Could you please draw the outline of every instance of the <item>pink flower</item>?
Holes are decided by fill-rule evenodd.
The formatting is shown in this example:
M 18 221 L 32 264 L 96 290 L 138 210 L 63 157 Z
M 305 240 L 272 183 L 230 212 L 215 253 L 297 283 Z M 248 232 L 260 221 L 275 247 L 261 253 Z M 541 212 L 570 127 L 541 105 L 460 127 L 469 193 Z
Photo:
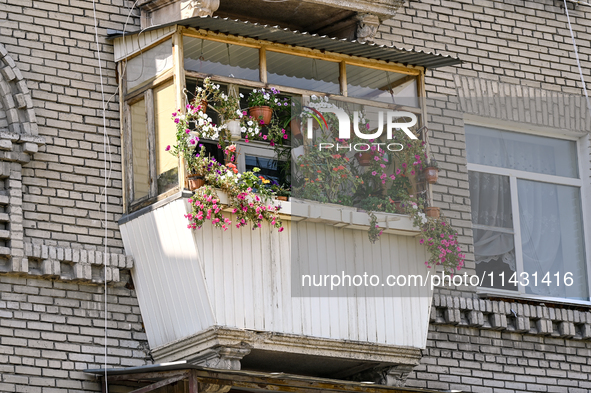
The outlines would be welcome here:
M 175 118 L 174 121 L 177 125 L 180 121 L 179 118 Z
M 424 245 L 424 241 L 422 238 L 419 243 L 422 245 L 423 243 Z
M 278 230 L 278 232 L 283 232 L 284 230 L 283 226 L 282 228 L 281 226 Z
M 386 166 L 385 164 L 380 164 L 380 167 L 384 169 Z
M 185 131 L 187 135 L 188 134 L 190 133 L 190 129 L 186 129 Z
M 263 137 L 264 140 L 267 140 L 267 136 L 265 134 Z
M 390 175 L 391 180 L 395 180 L 396 176 L 395 178 L 395 175 Z
M 165 151 L 169 151 L 171 148 L 171 147 L 169 144 L 165 149 Z
M 411 170 L 411 175 L 414 175 L 415 173 L 415 171 L 413 170 Z
M 375 172 L 374 170 L 372 173 L 373 176 L 376 176 L 377 174 L 376 170 Z
M 401 172 L 401 170 L 399 169 L 396 170 L 396 175 L 399 175 Z
M 374 155 L 374 160 L 377 161 L 381 160 L 380 159 L 379 157 L 375 156 Z

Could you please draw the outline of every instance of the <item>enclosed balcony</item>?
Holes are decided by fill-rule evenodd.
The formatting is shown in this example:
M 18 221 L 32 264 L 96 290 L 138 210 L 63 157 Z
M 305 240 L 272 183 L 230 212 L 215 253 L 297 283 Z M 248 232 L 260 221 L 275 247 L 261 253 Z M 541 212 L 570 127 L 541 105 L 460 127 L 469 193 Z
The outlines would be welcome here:
M 380 116 L 381 111 L 405 111 L 417 120 L 416 129 L 425 129 L 424 67 L 456 64 L 455 58 L 296 33 L 288 30 L 217 18 L 192 18 L 179 25 L 166 26 L 115 39 L 115 53 L 123 79 L 121 86 L 126 210 L 119 223 L 125 249 L 136 260 L 132 275 L 153 357 L 158 363 L 183 360 L 195 365 L 225 369 L 244 369 L 402 385 L 426 344 L 431 300 L 431 286 L 388 281 L 388 277 L 426 276 L 428 258 L 415 223 L 405 212 L 394 209 L 369 215 L 366 207 L 309 200 L 307 196 L 269 202 L 270 206 L 279 206 L 281 225 L 264 221 L 256 230 L 232 225 L 222 230 L 207 222 L 199 228 L 188 226 L 187 215 L 194 215 L 195 195 L 187 189 L 186 163 L 167 152 L 177 139 L 177 130 L 170 113 L 184 121 L 192 100 L 206 80 L 211 81 L 225 98 L 234 94 L 241 107 L 247 106 L 246 95 L 253 89 L 280 89 L 282 98 L 309 103 L 327 96 L 339 106 Z M 281 173 L 280 166 L 299 157 L 286 135 L 285 156 L 264 136 L 257 139 L 244 132 L 232 142 L 237 152 L 234 171 L 245 175 L 255 167 L 260 168 L 259 178 L 281 184 L 292 181 L 297 173 Z M 215 191 L 217 205 L 230 223 L 240 223 L 234 196 L 221 189 Z M 200 142 L 210 158 L 224 159 L 217 140 L 201 137 Z M 383 170 L 383 185 L 395 177 L 393 166 Z M 221 125 L 210 105 L 198 110 Z M 412 189 L 428 196 L 430 189 L 409 184 Z M 285 122 L 284 134 L 295 134 L 292 123 Z M 385 162 L 394 160 L 393 152 L 381 156 Z M 372 196 L 386 199 L 385 188 Z M 372 172 L 360 167 L 362 177 Z M 347 189 L 343 182 L 337 189 Z

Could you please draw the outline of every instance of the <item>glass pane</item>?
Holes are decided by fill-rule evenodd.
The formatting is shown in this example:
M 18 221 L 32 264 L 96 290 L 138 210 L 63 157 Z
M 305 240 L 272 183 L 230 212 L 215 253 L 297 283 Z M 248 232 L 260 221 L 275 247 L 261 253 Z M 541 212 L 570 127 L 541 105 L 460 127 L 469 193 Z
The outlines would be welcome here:
M 183 36 L 184 50 L 184 66 L 186 70 L 207 74 L 224 76 L 256 81 L 259 81 L 259 49 L 247 47 Z
M 127 88 L 130 89 L 163 72 L 172 67 L 172 44 L 170 40 L 168 40 L 148 50 L 129 60 L 126 67 Z
M 480 278 L 484 274 L 486 278 L 481 286 L 500 289 L 517 290 L 516 286 L 507 283 L 516 270 L 516 265 L 509 177 L 469 171 L 470 199 L 471 199 L 475 254 L 476 271 Z M 504 275 L 504 283 L 501 276 Z
M 346 68 L 347 78 L 347 95 L 351 97 L 415 107 L 419 106 L 418 99 L 416 78 L 403 74 L 351 65 L 347 64 Z
M 526 287 L 526 292 L 540 295 L 581 299 L 588 299 L 587 276 L 585 262 L 584 241 L 580 192 L 580 188 L 523 180 L 518 180 L 518 191 L 524 270 L 530 275 L 530 285 Z M 564 273 L 572 273 L 573 286 L 566 286 L 564 280 Z M 550 285 L 540 283 L 547 273 L 549 273 Z M 538 273 L 538 285 L 533 284 L 532 273 Z M 559 273 L 559 283 L 557 283 L 556 273 Z
M 480 164 L 545 174 L 578 178 L 578 167 L 576 143 L 571 141 L 513 132 L 478 126 L 465 125 L 467 158 L 470 163 Z
M 475 251 L 476 273 L 479 277 L 485 277 L 480 286 L 483 287 L 517 291 L 519 287 L 508 282 L 516 279 L 512 276 L 516 271 L 516 263 L 514 241 L 514 235 L 512 234 L 490 230 L 476 229 L 473 230 Z
M 171 189 L 178 184 L 178 159 L 164 150 L 169 145 L 174 145 L 176 140 L 176 129 L 175 124 L 171 118 L 172 113 L 176 111 L 176 89 L 174 84 L 167 84 L 154 89 L 154 100 L 156 143 L 155 142 L 156 156 L 157 189 L 159 194 Z
M 472 210 L 472 223 L 484 226 L 513 229 L 512 216 L 512 210 L 509 177 L 505 176 L 469 171 L 469 177 L 470 195 Z
M 281 170 L 281 166 L 277 160 L 255 156 L 245 155 L 245 167 L 246 171 L 251 171 L 255 166 L 261 170 L 256 174 L 264 177 L 269 180 L 273 181 L 281 185 L 286 184 L 285 172 Z
M 149 191 L 149 173 L 148 148 L 146 122 L 145 100 L 142 100 L 130 106 L 131 120 L 132 154 L 133 176 L 134 201 L 148 195 Z
M 286 86 L 327 93 L 340 94 L 339 75 L 339 63 L 274 52 L 267 50 L 266 55 L 267 59 L 268 83 L 273 85 Z

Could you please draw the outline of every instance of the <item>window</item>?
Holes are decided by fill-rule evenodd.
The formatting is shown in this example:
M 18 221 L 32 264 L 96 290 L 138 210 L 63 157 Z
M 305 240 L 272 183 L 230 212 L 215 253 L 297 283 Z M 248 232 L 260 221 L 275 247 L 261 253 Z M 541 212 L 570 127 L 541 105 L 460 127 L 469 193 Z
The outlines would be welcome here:
M 342 106 L 364 109 L 372 128 L 377 127 L 377 111 L 405 105 L 414 106 L 410 109 L 421 119 L 422 111 L 418 108 L 417 87 L 419 71 L 372 60 L 354 59 L 356 65 L 349 64 L 350 59 L 339 54 L 327 52 L 311 54 L 296 47 L 287 54 L 285 46 L 259 40 L 248 42 L 236 37 L 216 35 L 212 37 L 195 31 L 177 32 L 143 49 L 138 49 L 118 66 L 124 75 L 121 88 L 125 95 L 124 135 L 126 207 L 127 212 L 139 209 L 178 190 L 183 173 L 179 173 L 179 160 L 166 151 L 167 146 L 174 146 L 176 139 L 176 128 L 170 116 L 181 107 L 193 98 L 197 87 L 205 77 L 211 77 L 223 92 L 235 91 L 244 94 L 240 107 L 247 108 L 247 97 L 254 88 L 277 86 L 286 97 L 297 96 L 306 101 L 310 96 L 328 94 Z M 290 149 L 276 151 L 268 142 L 252 140 L 248 143 L 239 142 L 238 170 L 243 171 L 258 167 L 261 175 L 284 186 L 290 184 Z M 201 140 L 209 154 L 221 162 L 225 158 L 216 141 Z M 210 106 L 206 112 L 217 125 L 223 120 Z M 282 127 L 291 127 L 289 113 L 283 113 Z M 261 139 L 268 135 L 268 129 L 262 128 Z M 405 97 L 410 97 L 411 101 L 403 101 Z
M 185 70 L 198 72 L 204 74 L 212 74 L 255 81 L 259 81 L 259 49 L 248 47 L 190 37 L 183 37 Z
M 476 265 L 478 276 L 493 274 L 493 280 L 488 279 L 483 286 L 496 289 L 517 291 L 523 294 L 588 300 L 589 296 L 583 227 L 581 196 L 582 181 L 579 177 L 576 141 L 518 133 L 467 125 L 466 138 Z M 565 285 L 564 277 L 566 273 L 572 273 L 573 285 Z M 507 283 L 514 274 L 521 285 Z M 504 286 L 501 281 L 504 275 Z
M 149 171 L 148 150 L 146 122 L 146 114 L 145 99 L 140 100 L 130 106 L 132 142 L 133 156 L 132 164 L 133 172 L 133 200 L 139 200 L 149 195 Z
M 172 45 L 170 40 L 168 40 L 132 58 L 128 61 L 126 66 L 127 84 L 127 88 L 130 89 L 134 88 L 167 70 L 172 68 Z
M 293 87 L 321 92 L 338 94 L 340 90 L 339 79 L 339 63 L 275 52 L 268 51 L 266 55 L 268 74 L 268 82 L 275 85 Z

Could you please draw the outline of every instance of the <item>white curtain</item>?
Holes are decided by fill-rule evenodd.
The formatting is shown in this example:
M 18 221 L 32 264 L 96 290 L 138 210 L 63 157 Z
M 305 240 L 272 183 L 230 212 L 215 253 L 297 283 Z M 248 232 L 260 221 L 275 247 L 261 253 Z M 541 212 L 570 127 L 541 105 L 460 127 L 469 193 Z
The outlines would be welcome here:
M 512 231 L 513 226 L 512 222 L 509 177 L 476 172 L 470 172 L 469 176 L 472 210 L 472 222 L 477 225 L 491 228 L 474 228 L 474 238 L 476 263 L 488 262 L 492 260 L 499 259 L 508 264 L 511 270 L 515 271 L 514 238 Z M 496 228 L 505 229 L 505 231 L 495 230 Z
M 586 299 L 588 294 L 583 243 L 582 216 L 581 210 L 580 191 L 577 187 L 573 187 L 523 180 L 518 180 L 518 191 L 522 244 L 524 270 L 530 274 L 530 283 L 526 292 L 541 295 Z M 572 273 L 573 286 L 566 286 L 564 280 L 565 273 Z M 540 283 L 548 272 L 550 275 L 551 285 Z M 531 275 L 538 272 L 538 282 L 536 286 Z M 558 283 L 555 273 L 559 273 Z

